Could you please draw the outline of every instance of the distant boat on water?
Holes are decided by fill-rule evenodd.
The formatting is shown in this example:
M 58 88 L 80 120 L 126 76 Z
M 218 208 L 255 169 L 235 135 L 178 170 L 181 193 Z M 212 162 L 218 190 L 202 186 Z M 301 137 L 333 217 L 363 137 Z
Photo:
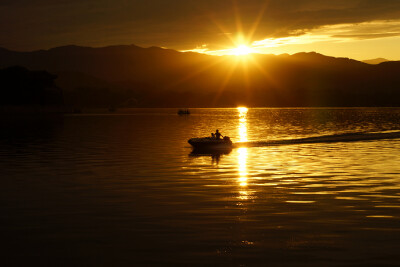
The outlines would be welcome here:
M 77 114 L 81 114 L 82 113 L 82 109 L 80 108 L 74 108 L 72 112 L 72 113 Z
M 179 109 L 177 113 L 179 115 L 190 115 L 190 113 L 189 109 Z

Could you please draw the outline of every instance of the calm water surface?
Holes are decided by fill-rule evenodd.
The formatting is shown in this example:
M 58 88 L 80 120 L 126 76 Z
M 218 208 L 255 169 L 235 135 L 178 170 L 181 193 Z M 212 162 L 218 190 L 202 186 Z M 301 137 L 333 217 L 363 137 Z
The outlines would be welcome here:
M 37 263 L 54 266 L 88 265 L 95 266 L 156 265 L 293 266 L 400 266 L 400 139 L 237 148 L 225 155 L 193 155 L 187 142 L 188 138 L 208 135 L 217 128 L 236 142 L 252 142 L 358 132 L 380 132 L 400 129 L 400 109 L 378 109 L 193 109 L 191 116 L 178 116 L 175 109 L 142 109 L 123 111 L 116 114 L 83 114 L 49 118 L 27 117 L 1 118 L 0 147 L 0 216 L 2 223 L 2 240 L 5 245 L 3 262 L 7 265 L 17 265 Z

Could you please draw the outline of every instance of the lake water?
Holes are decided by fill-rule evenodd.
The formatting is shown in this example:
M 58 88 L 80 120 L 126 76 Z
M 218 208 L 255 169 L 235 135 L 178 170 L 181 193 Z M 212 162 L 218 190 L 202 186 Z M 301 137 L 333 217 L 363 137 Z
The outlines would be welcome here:
M 3 265 L 37 264 L 56 266 L 129 266 L 138 265 L 207 266 L 212 265 L 237 266 L 400 266 L 400 138 L 380 140 L 265 146 L 236 148 L 226 154 L 192 154 L 187 139 L 195 137 L 207 136 L 217 128 L 236 142 L 253 142 L 323 136 L 359 132 L 383 132 L 400 130 L 400 109 L 356 109 L 192 109 L 190 116 L 178 116 L 175 109 L 143 109 L 123 110 L 113 114 L 81 114 L 56 117 L 3 117 L 0 135 L 0 217 L 2 224 Z

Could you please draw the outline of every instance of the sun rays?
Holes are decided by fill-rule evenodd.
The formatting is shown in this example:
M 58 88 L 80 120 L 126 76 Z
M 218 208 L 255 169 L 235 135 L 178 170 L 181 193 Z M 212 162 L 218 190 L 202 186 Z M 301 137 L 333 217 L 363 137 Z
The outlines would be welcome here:
M 246 104 L 246 100 L 251 99 L 253 90 L 252 88 L 253 78 L 257 77 L 258 80 L 263 79 L 273 85 L 276 85 L 275 81 L 265 68 L 263 68 L 259 62 L 258 47 L 259 47 L 253 38 L 264 15 L 266 8 L 266 4 L 262 7 L 251 25 L 243 25 L 239 8 L 234 0 L 233 7 L 236 31 L 232 32 L 232 29 L 222 22 L 218 21 L 210 14 L 209 18 L 215 25 L 219 29 L 220 35 L 225 36 L 228 41 L 228 45 L 224 48 L 221 47 L 217 50 L 211 51 L 206 43 L 193 50 L 187 50 L 182 52 L 196 52 L 210 55 L 219 56 L 210 61 L 211 63 L 184 77 L 169 87 L 174 87 L 187 81 L 201 76 L 205 73 L 210 72 L 214 74 L 218 73 L 217 85 L 214 88 L 213 96 L 211 97 L 210 102 L 213 105 L 217 105 L 220 99 L 229 96 L 224 92 L 231 92 L 234 90 L 243 96 L 241 104 Z
M 253 53 L 253 49 L 249 47 L 246 45 L 239 45 L 239 46 L 233 49 L 232 50 L 233 55 L 239 56 L 243 56 Z

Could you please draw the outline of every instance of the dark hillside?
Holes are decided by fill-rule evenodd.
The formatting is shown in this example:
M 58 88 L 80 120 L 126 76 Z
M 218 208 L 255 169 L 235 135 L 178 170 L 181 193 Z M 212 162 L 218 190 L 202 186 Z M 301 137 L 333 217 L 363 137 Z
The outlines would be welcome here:
M 97 48 L 67 46 L 32 52 L 12 52 L 4 49 L 0 50 L 0 68 L 18 64 L 33 70 L 46 70 L 58 75 L 57 83 L 64 91 L 68 104 L 101 106 L 106 105 L 125 105 L 130 102 L 142 107 L 220 107 L 241 105 L 254 106 L 400 106 L 400 62 L 386 62 L 376 65 L 372 65 L 350 59 L 329 57 L 316 53 L 300 53 L 292 55 L 253 55 L 247 59 L 231 56 L 218 57 L 194 53 L 184 53 L 155 47 L 143 48 L 132 45 Z

